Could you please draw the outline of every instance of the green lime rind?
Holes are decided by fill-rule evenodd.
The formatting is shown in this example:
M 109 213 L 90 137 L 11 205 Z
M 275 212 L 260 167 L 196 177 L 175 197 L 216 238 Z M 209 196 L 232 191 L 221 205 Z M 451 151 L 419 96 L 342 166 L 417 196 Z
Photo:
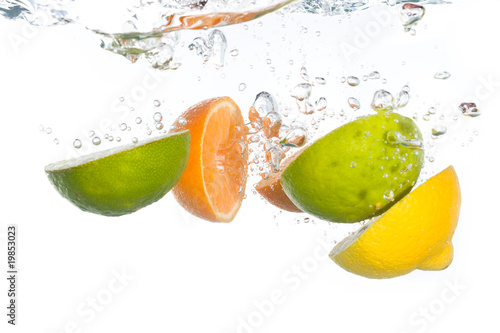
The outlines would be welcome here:
M 72 160 L 59 162 L 46 166 L 45 170 L 50 181 L 60 194 L 82 210 L 106 216 L 118 216 L 134 212 L 141 208 L 157 201 L 170 191 L 180 178 L 187 165 L 190 147 L 190 135 L 189 130 L 148 140 L 138 145 L 131 145 L 96 153 Z
M 358 222 L 382 214 L 410 191 L 418 178 L 424 159 L 424 149 L 409 148 L 397 142 L 386 141 L 387 132 L 398 131 L 404 138 L 422 141 L 422 134 L 413 120 L 396 113 L 382 113 L 368 116 L 355 120 L 336 129 L 314 143 L 287 167 L 281 176 L 281 183 L 287 195 L 302 210 L 324 220 L 335 222 L 349 223 Z M 383 196 L 391 193 L 387 191 L 392 191 L 394 200 L 388 200 Z

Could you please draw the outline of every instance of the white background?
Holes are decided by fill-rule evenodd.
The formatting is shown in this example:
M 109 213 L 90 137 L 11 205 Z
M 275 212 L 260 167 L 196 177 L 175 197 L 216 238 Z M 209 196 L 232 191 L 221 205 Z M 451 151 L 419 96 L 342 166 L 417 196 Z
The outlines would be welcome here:
M 7 281 L 0 282 L 1 330 L 11 332 L 242 332 L 436 332 L 493 331 L 498 329 L 497 253 L 500 228 L 497 213 L 498 166 L 497 161 L 500 75 L 497 16 L 500 6 L 496 0 L 475 1 L 456 1 L 450 6 L 430 6 L 414 37 L 403 32 L 398 17 L 392 14 L 390 24 L 374 19 L 388 8 L 380 7 L 352 14 L 351 18 L 270 15 L 252 23 L 222 29 L 228 40 L 228 50 L 239 49 L 238 57 L 226 56 L 225 68 L 218 70 L 187 50 L 187 43 L 180 47 L 183 65 L 176 71 L 154 73 L 147 70 L 147 63 L 129 64 L 125 59 L 100 49 L 98 39 L 77 26 L 30 29 L 25 22 L 0 20 L 1 185 L 0 214 L 2 267 L 6 272 L 5 233 L 7 224 L 17 223 L 19 231 L 18 325 L 14 328 L 6 324 Z M 429 152 L 436 162 L 426 162 L 424 178 L 453 163 L 461 183 L 463 204 L 459 224 L 454 238 L 455 258 L 450 268 L 439 272 L 416 272 L 390 280 L 371 280 L 347 273 L 331 262 L 321 244 L 341 237 L 353 227 L 318 221 L 296 224 L 307 216 L 281 213 L 250 192 L 235 221 L 229 224 L 215 224 L 192 218 L 168 195 L 157 203 L 128 216 L 112 219 L 82 212 L 61 197 L 51 186 L 42 170 L 47 163 L 76 154 L 71 144 L 75 138 L 83 139 L 85 152 L 112 146 L 104 140 L 100 147 L 92 147 L 85 135 L 91 129 L 99 133 L 101 121 L 109 121 L 114 126 L 125 121 L 133 127 L 131 133 L 112 132 L 127 141 L 133 135 L 144 136 L 144 128 L 132 126 L 137 115 L 152 123 L 152 114 L 159 110 L 164 114 L 166 127 L 184 108 L 203 99 L 219 95 L 232 96 L 245 113 L 257 93 L 265 89 L 276 95 L 283 107 L 291 106 L 290 119 L 296 111 L 287 90 L 301 81 L 298 72 L 304 64 L 312 77 L 325 76 L 328 85 L 313 89 L 313 97 L 326 96 L 336 116 L 321 124 L 325 130 L 342 122 L 338 115 L 341 108 L 349 114 L 346 99 L 355 95 L 363 105 L 359 113 L 366 112 L 373 92 L 383 87 L 395 93 L 406 83 L 412 88 L 412 102 L 401 112 L 410 116 L 416 113 L 425 136 L 442 113 L 450 131 Z M 482 116 L 451 121 L 448 114 L 472 95 L 482 112 Z M 388 82 L 363 82 L 356 89 L 340 83 L 341 76 L 366 74 L 377 69 Z M 440 113 L 429 123 L 420 120 L 431 105 Z M 433 74 L 444 69 L 453 74 L 447 82 L 433 79 Z M 116 102 L 122 95 L 136 110 L 121 113 L 123 105 Z M 207 32 L 185 32 L 180 39 L 187 42 Z M 147 96 L 134 99 L 134 91 L 146 85 Z M 373 34 L 361 43 L 359 35 L 368 28 Z M 53 129 L 51 134 L 39 132 L 39 125 Z M 162 100 L 161 108 L 153 108 L 154 99 Z M 248 86 L 242 93 L 237 87 L 244 81 Z M 353 54 L 344 52 L 349 45 L 357 49 Z M 119 274 L 127 276 L 125 281 L 115 279 Z M 96 309 L 91 307 L 92 298 L 97 300 Z

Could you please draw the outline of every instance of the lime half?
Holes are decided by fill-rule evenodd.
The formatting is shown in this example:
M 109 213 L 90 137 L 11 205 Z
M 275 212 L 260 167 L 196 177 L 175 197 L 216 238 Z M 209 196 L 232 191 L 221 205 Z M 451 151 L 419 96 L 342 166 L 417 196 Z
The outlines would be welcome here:
M 145 140 L 137 144 L 132 144 L 110 149 L 65 161 L 56 162 L 45 167 L 48 178 L 61 195 L 83 210 L 94 213 L 109 216 L 118 216 L 131 213 L 160 199 L 177 183 L 186 167 L 188 159 L 190 146 L 190 135 L 189 130 Z

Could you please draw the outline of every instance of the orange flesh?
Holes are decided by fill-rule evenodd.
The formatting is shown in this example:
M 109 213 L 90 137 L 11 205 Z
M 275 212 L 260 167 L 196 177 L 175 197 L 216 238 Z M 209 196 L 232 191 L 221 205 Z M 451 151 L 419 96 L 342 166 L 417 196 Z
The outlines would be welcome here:
M 230 105 L 224 104 L 215 111 L 207 121 L 202 148 L 203 177 L 207 194 L 216 214 L 229 214 L 239 202 L 242 198 L 242 193 L 240 189 L 246 179 L 246 164 L 244 159 L 236 147 L 237 143 L 243 141 L 241 135 L 236 129 L 237 125 L 241 126 L 241 122 L 238 116 L 230 110 Z
M 191 136 L 190 154 L 187 167 L 181 178 L 173 190 L 174 197 L 185 209 L 194 215 L 212 222 L 229 222 L 233 220 L 241 205 L 246 184 L 248 152 L 237 148 L 240 141 L 246 147 L 246 136 L 237 129 L 243 127 L 244 121 L 239 108 L 230 97 L 221 97 L 203 101 L 191 107 L 181 115 L 175 124 L 175 132 L 189 128 Z M 178 120 L 182 118 L 186 119 L 181 124 Z

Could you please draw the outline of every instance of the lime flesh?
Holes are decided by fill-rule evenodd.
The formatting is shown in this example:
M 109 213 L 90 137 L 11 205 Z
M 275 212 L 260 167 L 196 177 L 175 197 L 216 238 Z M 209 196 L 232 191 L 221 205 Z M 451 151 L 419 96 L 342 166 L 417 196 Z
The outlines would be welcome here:
M 129 145 L 103 151 L 66 161 L 57 162 L 44 167 L 50 181 L 63 197 L 70 201 L 82 210 L 107 216 L 119 216 L 133 212 L 162 198 L 177 182 L 186 167 L 189 154 L 190 142 L 190 135 L 188 130 L 174 134 L 168 134 L 157 138 L 153 138 L 134 145 Z
M 383 213 L 411 190 L 419 175 L 423 163 L 424 151 L 414 143 L 422 141 L 422 135 L 413 120 L 395 113 L 384 113 L 364 117 L 353 121 L 334 130 L 313 144 L 285 169 L 282 175 L 281 182 L 286 194 L 302 210 L 325 220 L 337 222 L 357 222 Z M 405 142 L 395 141 L 398 133 Z

